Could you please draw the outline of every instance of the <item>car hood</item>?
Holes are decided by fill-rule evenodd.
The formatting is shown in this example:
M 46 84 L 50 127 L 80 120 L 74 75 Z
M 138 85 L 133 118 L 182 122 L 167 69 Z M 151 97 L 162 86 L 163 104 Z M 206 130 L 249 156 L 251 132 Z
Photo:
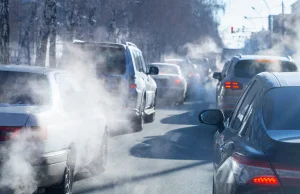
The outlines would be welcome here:
M 39 112 L 42 108 L 43 107 L 35 106 L 16 106 L 12 105 L 8 106 L 1 106 L 0 104 L 0 126 L 25 126 L 27 121 L 30 114 L 33 114 Z

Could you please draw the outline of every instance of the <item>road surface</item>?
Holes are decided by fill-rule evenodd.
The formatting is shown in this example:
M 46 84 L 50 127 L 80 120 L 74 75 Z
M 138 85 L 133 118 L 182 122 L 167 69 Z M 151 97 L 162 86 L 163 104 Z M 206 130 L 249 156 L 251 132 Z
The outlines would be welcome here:
M 154 122 L 146 125 L 143 131 L 138 133 L 122 135 L 111 138 L 109 142 L 109 152 L 107 168 L 105 172 L 98 176 L 88 178 L 76 181 L 73 188 L 73 194 L 89 194 L 93 193 L 110 194 L 203 194 L 207 194 L 212 192 L 212 144 L 215 127 L 199 124 L 198 119 L 198 114 L 202 109 L 213 108 L 214 103 L 208 103 L 201 101 L 195 101 L 193 102 L 188 102 L 181 106 L 171 108 L 162 106 L 157 109 L 156 118 Z

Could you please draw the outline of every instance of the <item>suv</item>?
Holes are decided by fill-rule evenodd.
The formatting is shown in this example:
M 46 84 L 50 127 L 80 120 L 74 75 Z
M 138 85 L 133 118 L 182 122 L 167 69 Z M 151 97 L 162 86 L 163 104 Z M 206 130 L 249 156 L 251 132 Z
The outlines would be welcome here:
M 258 56 L 260 55 L 237 55 L 230 60 L 226 62 L 223 68 L 222 72 L 214 72 L 213 77 L 218 80 L 216 91 L 216 101 L 217 105 L 224 113 L 226 117 L 229 117 L 236 103 L 240 97 L 249 81 L 257 74 L 265 71 L 270 72 L 294 72 L 298 71 L 296 64 L 288 57 Z
M 150 67 L 147 70 L 142 52 L 138 49 L 136 45 L 132 43 L 126 42 L 126 44 L 108 43 L 95 43 L 80 41 L 74 41 L 73 46 L 81 51 L 85 58 L 83 61 L 86 65 L 92 65 L 88 68 L 92 68 L 95 73 L 96 77 L 103 81 L 103 85 L 112 97 L 110 98 L 115 106 L 114 109 L 119 111 L 113 113 L 115 117 L 124 118 L 132 123 L 132 127 L 134 128 L 134 132 L 141 131 L 143 128 L 144 122 L 149 123 L 154 121 L 155 115 L 155 111 L 156 93 L 157 87 L 156 83 L 150 75 L 157 75 L 159 71 L 157 67 Z

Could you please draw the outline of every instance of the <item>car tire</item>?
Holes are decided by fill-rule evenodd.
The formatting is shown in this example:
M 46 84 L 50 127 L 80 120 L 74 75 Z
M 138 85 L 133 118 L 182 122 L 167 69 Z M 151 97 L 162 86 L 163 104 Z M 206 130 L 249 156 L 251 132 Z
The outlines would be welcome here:
M 145 123 L 150 123 L 154 122 L 155 118 L 156 109 L 155 111 L 156 107 L 156 99 L 155 97 L 154 107 L 153 105 L 154 112 L 153 113 L 149 115 L 145 115 Z
M 55 185 L 45 189 L 45 194 L 72 194 L 72 188 L 74 180 L 74 169 L 75 165 L 74 164 L 75 158 L 73 157 L 68 157 L 68 162 L 67 160 L 66 166 L 61 182 L 57 185 Z
M 140 113 L 138 117 L 134 118 L 133 123 L 133 128 L 134 132 L 138 132 L 142 131 L 144 126 L 145 120 L 145 110 L 144 112 L 145 106 L 145 99 L 142 99 L 142 101 L 140 109 Z

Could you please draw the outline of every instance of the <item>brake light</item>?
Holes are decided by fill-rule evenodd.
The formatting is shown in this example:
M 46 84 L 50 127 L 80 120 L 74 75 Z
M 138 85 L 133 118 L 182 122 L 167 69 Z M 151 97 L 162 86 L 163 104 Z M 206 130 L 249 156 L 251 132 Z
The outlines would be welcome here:
M 232 165 L 233 173 L 235 177 L 239 184 L 249 184 L 264 185 L 275 186 L 279 186 L 279 182 L 270 166 L 269 162 L 265 161 L 254 160 L 238 154 L 234 154 L 232 157 Z
M 0 126 L 0 141 L 4 141 L 15 138 L 20 132 L 22 128 L 23 127 L 14 127 L 4 126 Z
M 136 84 L 130 84 L 130 88 L 133 89 L 137 88 L 136 87 Z
M 176 79 L 175 82 L 176 84 L 180 84 L 181 82 L 181 80 L 180 79 Z
M 240 83 L 233 81 L 234 82 L 228 81 L 226 83 L 225 81 L 224 87 L 227 89 L 242 89 L 242 85 Z
M 0 129 L 0 141 L 5 141 L 9 140 L 16 139 L 21 135 L 23 127 L 13 127 L 1 126 Z M 24 128 L 24 134 L 26 137 L 27 138 L 31 140 L 36 140 L 36 139 L 40 140 L 44 140 L 47 139 L 47 132 L 46 128 L 36 127 L 31 127 L 27 128 Z
M 256 177 L 252 179 L 253 184 L 262 185 L 279 185 L 279 183 L 276 177 L 274 176 L 259 176 L 261 177 Z

